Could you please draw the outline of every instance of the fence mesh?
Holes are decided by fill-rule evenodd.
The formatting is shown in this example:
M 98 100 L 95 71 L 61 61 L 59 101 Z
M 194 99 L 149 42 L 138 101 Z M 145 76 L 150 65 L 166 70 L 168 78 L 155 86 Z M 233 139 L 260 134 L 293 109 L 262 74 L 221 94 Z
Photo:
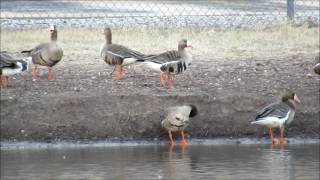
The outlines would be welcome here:
M 225 29 L 236 28 L 242 28 L 263 27 L 286 23 L 288 19 L 287 16 L 287 0 L 268 0 L 264 1 L 258 0 L 210 0 L 164 1 L 153 0 L 151 1 L 136 1 L 124 0 L 120 1 L 88 0 L 77 1 L 73 0 L 52 0 L 48 1 L 32 0 L 19 1 L 11 0 L 9 1 L 1 1 L 1 27 L 8 28 L 27 28 L 41 26 L 46 26 L 53 23 L 65 27 L 87 27 L 87 28 L 108 26 L 113 27 L 209 27 Z M 307 23 L 313 25 L 319 25 L 319 0 L 294 0 L 294 22 L 297 24 Z

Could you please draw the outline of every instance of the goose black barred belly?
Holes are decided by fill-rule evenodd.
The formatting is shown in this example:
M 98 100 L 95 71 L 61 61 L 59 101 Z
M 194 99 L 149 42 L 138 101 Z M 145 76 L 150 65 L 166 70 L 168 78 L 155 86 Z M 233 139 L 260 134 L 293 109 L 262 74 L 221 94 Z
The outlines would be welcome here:
M 179 41 L 178 47 L 178 51 L 174 50 L 167 51 L 156 55 L 148 55 L 150 56 L 144 58 L 145 62 L 143 64 L 148 68 L 152 70 L 160 73 L 160 83 L 161 87 L 163 85 L 165 81 L 165 76 L 163 75 L 167 75 L 167 84 L 170 88 L 173 84 L 173 75 L 171 74 L 179 74 L 187 70 L 190 65 L 191 65 L 192 59 L 192 55 L 186 51 L 185 47 L 192 47 L 188 42 L 186 39 L 183 39 Z

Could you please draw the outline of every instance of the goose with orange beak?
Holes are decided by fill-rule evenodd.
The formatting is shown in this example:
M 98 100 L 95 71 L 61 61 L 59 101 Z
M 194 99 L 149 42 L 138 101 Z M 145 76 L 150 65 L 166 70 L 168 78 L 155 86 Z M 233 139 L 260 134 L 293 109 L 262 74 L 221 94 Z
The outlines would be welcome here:
M 163 86 L 165 82 L 170 87 L 174 86 L 173 85 L 173 74 L 179 74 L 183 72 L 188 69 L 188 68 L 191 64 L 192 60 L 192 55 L 188 52 L 187 52 L 186 48 L 191 47 L 192 47 L 190 43 L 185 39 L 183 39 L 179 41 L 178 46 L 178 51 L 174 50 L 167 51 L 156 55 L 150 55 L 144 59 L 144 65 L 148 68 L 156 72 L 160 72 L 160 86 Z
M 276 142 L 273 135 L 273 128 L 279 127 L 281 135 L 280 134 L 280 139 L 279 143 L 282 144 L 286 143 L 285 142 L 284 135 L 284 128 L 292 122 L 294 118 L 296 108 L 299 103 L 300 105 L 300 100 L 296 94 L 292 92 L 289 92 L 282 97 L 282 101 L 279 103 L 270 104 L 258 112 L 255 118 L 255 121 L 251 122 L 251 124 L 254 124 L 266 126 L 269 128 L 269 133 L 272 144 L 275 144 Z

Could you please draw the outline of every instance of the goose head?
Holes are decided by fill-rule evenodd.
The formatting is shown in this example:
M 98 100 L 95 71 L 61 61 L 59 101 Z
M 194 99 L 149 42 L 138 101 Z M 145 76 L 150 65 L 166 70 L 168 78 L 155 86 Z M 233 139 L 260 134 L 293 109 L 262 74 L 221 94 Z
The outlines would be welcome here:
M 192 47 L 192 45 L 186 40 L 188 39 L 183 39 L 179 41 L 178 45 L 178 49 L 179 51 L 183 50 L 188 47 Z
M 50 34 L 50 38 L 52 41 L 56 41 L 57 39 L 57 29 L 56 25 L 50 25 L 49 30 Z
M 104 31 L 105 39 L 107 44 L 112 44 L 112 36 L 111 29 L 107 27 L 104 29 Z
M 299 105 L 301 102 L 299 98 L 296 94 L 297 93 L 292 92 L 288 92 L 282 96 L 282 102 L 286 102 L 285 103 L 289 102 L 295 106 L 293 107 L 296 107 L 298 103 Z
M 188 53 L 185 49 L 185 48 L 192 47 L 190 43 L 190 42 L 185 39 L 183 39 L 179 41 L 178 46 L 178 51 L 185 62 L 188 66 L 190 66 L 192 61 L 192 55 Z

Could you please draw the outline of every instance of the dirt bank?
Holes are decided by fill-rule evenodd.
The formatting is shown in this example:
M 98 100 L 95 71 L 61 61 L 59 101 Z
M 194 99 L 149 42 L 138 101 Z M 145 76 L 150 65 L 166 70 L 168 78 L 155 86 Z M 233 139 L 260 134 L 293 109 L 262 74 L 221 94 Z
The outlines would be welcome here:
M 62 62 L 55 67 L 56 79 L 50 83 L 46 79 L 46 69 L 42 69 L 40 80 L 32 83 L 30 73 L 10 79 L 10 88 L 1 90 L 1 140 L 37 140 L 41 141 L 60 140 L 134 139 L 144 139 L 165 138 L 167 134 L 160 128 L 160 121 L 165 117 L 163 113 L 168 106 L 190 103 L 197 105 L 201 114 L 193 119 L 187 131 L 188 135 L 199 138 L 230 137 L 260 137 L 266 135 L 266 129 L 250 126 L 249 121 L 253 119 L 256 111 L 265 105 L 278 99 L 282 92 L 287 88 L 294 90 L 299 96 L 302 102 L 301 106 L 298 108 L 295 120 L 287 129 L 287 136 L 319 136 L 319 76 L 312 72 L 312 67 L 315 63 L 313 54 L 298 54 L 294 56 L 263 59 L 250 59 L 226 60 L 222 62 L 218 62 L 195 59 L 191 71 L 175 77 L 175 87 L 171 89 L 160 87 L 158 74 L 147 72 L 138 66 L 124 69 L 124 79 L 120 81 L 112 81 L 108 73 L 113 70 L 97 58 L 90 62 L 74 56 L 67 57 L 68 61 Z

